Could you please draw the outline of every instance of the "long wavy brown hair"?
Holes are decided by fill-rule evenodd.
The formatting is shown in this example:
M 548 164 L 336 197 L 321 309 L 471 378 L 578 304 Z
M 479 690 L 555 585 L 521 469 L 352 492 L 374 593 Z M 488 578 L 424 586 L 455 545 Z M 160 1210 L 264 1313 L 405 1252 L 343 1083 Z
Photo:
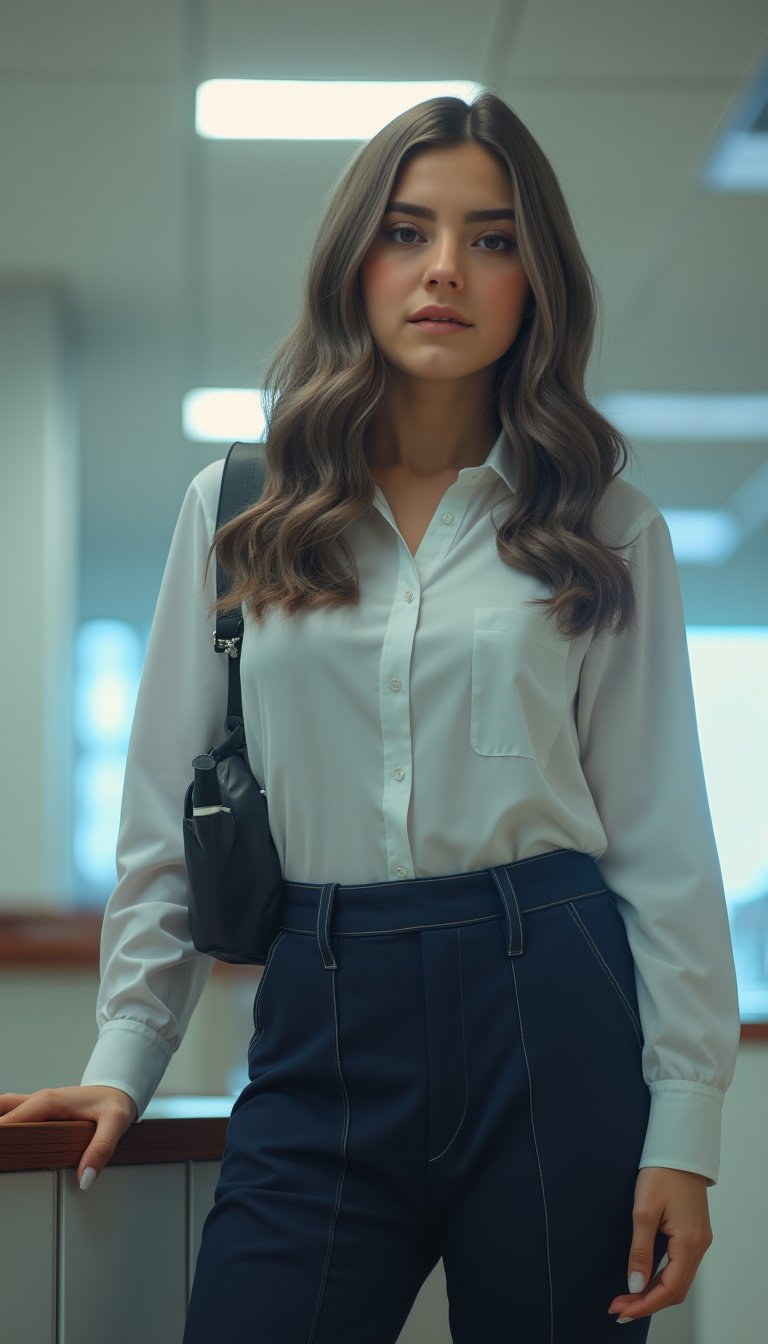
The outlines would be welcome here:
M 376 489 L 365 452 L 365 437 L 387 396 L 388 366 L 371 337 L 357 272 L 378 231 L 399 170 L 412 156 L 430 148 L 479 143 L 507 170 L 511 182 L 520 257 L 531 287 L 529 310 L 508 350 L 497 362 L 494 385 L 495 414 L 512 443 L 517 464 L 517 490 L 504 523 L 495 527 L 497 552 L 507 564 L 547 581 L 553 596 L 533 600 L 551 608 L 561 634 L 570 637 L 612 625 L 618 633 L 635 617 L 635 591 L 626 559 L 597 534 L 596 508 L 612 477 L 626 467 L 630 446 L 624 437 L 587 399 L 583 382 L 593 340 L 599 295 L 552 166 L 525 125 L 499 96 L 485 89 L 470 104 L 457 97 L 436 97 L 414 106 L 391 121 L 356 153 L 329 198 L 309 262 L 302 316 L 272 358 L 264 385 L 266 480 L 260 500 L 218 529 L 207 555 L 205 577 L 215 548 L 230 586 L 225 596 L 211 605 L 207 616 L 243 603 L 258 622 L 273 604 L 291 614 L 301 609 L 330 608 L 360 601 L 359 574 L 343 529 L 370 508 Z

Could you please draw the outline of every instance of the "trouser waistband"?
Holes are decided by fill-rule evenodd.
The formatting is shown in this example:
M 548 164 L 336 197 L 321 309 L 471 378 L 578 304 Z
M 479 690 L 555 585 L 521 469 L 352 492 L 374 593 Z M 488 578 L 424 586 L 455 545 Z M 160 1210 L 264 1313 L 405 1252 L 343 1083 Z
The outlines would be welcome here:
M 507 925 L 507 955 L 519 955 L 523 950 L 522 915 L 547 906 L 568 902 L 607 891 L 594 859 L 589 854 L 561 848 L 535 857 L 472 872 L 362 884 L 284 882 L 280 927 L 290 932 L 316 933 L 324 963 L 327 969 L 338 969 L 330 942 L 331 935 L 362 936 L 468 924 L 503 916 Z

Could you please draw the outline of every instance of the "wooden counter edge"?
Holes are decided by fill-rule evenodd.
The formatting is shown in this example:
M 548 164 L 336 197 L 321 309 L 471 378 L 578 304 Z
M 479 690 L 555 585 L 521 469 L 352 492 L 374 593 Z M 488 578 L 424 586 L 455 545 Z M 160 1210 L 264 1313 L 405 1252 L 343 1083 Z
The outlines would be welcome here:
M 108 1166 L 195 1161 L 221 1161 L 229 1116 L 204 1117 L 191 1117 L 143 1119 L 131 1125 L 118 1142 Z M 77 1166 L 95 1130 L 95 1122 L 72 1120 L 0 1125 L 0 1172 L 71 1168 Z

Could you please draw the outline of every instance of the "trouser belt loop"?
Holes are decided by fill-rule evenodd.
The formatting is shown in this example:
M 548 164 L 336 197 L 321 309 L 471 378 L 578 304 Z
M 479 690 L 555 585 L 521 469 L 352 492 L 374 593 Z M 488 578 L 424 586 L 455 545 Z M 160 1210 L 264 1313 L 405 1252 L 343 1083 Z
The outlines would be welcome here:
M 504 906 L 507 931 L 507 957 L 523 953 L 523 930 L 521 916 L 517 897 L 509 873 L 507 865 L 499 865 L 488 870 L 493 878 Z
M 318 943 L 324 967 L 328 969 L 338 969 L 330 941 L 330 921 L 334 896 L 339 883 L 333 882 L 323 884 L 318 908 L 317 925 L 317 933 Z

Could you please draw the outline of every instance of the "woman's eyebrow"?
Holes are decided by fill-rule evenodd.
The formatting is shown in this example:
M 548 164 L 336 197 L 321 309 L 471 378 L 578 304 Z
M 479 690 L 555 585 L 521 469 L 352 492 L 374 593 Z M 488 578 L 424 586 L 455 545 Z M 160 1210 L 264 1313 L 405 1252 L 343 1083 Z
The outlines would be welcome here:
M 422 217 L 432 220 L 436 219 L 436 213 L 430 208 L 421 205 L 400 201 L 390 201 L 384 211 L 385 215 L 394 212 L 404 213 Z M 465 222 L 507 219 L 515 220 L 515 211 L 509 207 L 502 207 L 490 209 L 469 211 L 464 216 Z

